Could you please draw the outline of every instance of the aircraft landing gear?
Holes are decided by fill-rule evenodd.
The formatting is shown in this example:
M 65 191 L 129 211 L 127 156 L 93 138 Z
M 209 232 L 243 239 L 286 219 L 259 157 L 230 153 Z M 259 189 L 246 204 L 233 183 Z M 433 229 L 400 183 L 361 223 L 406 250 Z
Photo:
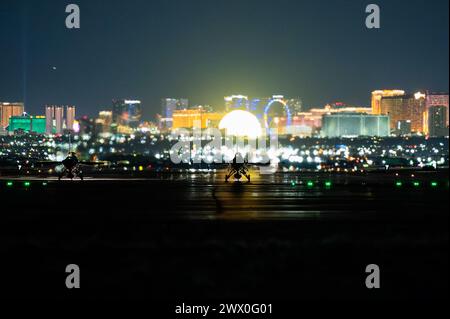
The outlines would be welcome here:
M 67 170 L 64 170 L 64 171 L 58 174 L 58 181 L 61 181 L 63 177 L 67 175 L 68 174 Z

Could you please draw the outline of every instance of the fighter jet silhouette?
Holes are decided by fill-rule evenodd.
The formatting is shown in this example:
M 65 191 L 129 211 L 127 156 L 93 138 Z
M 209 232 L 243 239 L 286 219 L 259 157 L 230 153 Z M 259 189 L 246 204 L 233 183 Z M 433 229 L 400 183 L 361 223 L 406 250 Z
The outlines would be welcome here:
M 244 159 L 240 153 L 237 153 L 234 158 L 232 162 L 229 164 L 225 178 L 225 182 L 228 182 L 231 177 L 235 177 L 233 178 L 238 181 L 243 177 L 247 178 L 248 182 L 252 181 L 251 180 L 251 177 L 249 173 L 249 170 L 248 161 Z
M 91 166 L 104 165 L 106 162 L 93 162 L 79 161 L 79 160 L 74 152 L 70 152 L 68 156 L 62 161 L 50 161 L 38 162 L 38 164 L 45 165 L 52 165 L 59 166 L 61 165 L 65 168 L 60 172 L 58 174 L 58 179 L 60 180 L 65 177 L 72 180 L 77 177 L 83 180 L 83 175 L 82 166 Z

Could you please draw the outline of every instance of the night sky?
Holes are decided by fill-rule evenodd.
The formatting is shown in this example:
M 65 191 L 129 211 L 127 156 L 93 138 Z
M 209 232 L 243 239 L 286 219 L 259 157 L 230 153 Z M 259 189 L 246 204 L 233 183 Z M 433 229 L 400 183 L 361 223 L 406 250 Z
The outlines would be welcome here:
M 223 96 L 238 93 L 261 97 L 280 94 L 292 97 L 301 96 L 307 106 L 320 106 L 335 100 L 362 105 L 370 105 L 370 91 L 381 88 L 397 88 L 409 90 L 428 89 L 448 92 L 449 80 L 449 0 L 373 0 L 309 1 L 293 0 L 72 0 L 0 0 L 0 101 L 25 101 L 28 113 L 42 114 L 44 104 L 70 104 L 78 106 L 78 114 L 94 115 L 101 109 L 110 108 L 112 98 L 136 98 L 142 100 L 147 118 L 160 111 L 160 97 L 187 97 L 194 103 L 223 106 Z M 81 30 L 69 30 L 65 28 L 65 6 L 70 3 L 79 4 L 81 11 Z M 381 8 L 381 30 L 370 30 L 365 27 L 365 6 L 376 2 Z

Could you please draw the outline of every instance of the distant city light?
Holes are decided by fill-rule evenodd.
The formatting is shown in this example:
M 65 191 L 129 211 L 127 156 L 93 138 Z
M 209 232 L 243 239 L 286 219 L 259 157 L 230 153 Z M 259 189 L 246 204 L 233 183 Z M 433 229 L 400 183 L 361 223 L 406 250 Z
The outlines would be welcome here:
M 139 104 L 142 102 L 139 100 L 124 100 L 124 103 L 127 104 Z
M 75 133 L 79 133 L 80 131 L 80 124 L 79 122 L 75 120 L 73 124 L 73 130 Z
M 422 98 L 426 98 L 426 94 L 424 93 L 418 92 L 414 94 L 415 99 L 418 100 Z

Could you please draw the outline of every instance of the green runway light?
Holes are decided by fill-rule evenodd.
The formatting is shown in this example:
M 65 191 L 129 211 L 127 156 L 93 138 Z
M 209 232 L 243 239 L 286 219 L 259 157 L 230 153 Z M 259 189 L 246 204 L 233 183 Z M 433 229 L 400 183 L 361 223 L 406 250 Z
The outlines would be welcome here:
M 43 186 L 47 186 L 48 185 L 47 182 L 43 182 L 42 185 Z
M 333 186 L 332 185 L 331 181 L 326 181 L 325 183 L 325 187 L 329 188 L 329 187 Z
M 420 182 L 415 182 L 412 184 L 416 187 L 419 187 L 420 186 Z
M 29 186 L 30 188 L 31 183 L 27 181 L 25 183 L 24 181 L 24 186 L 28 188 Z
M 293 187 L 297 185 L 298 184 L 294 181 L 292 181 L 291 183 L 291 187 L 292 185 Z
M 438 182 L 433 181 L 432 183 L 431 181 L 431 186 L 434 187 L 438 187 Z
M 314 186 L 314 182 L 312 181 L 308 181 L 307 184 L 308 187 L 313 187 Z
M 402 187 L 403 185 L 404 184 L 400 181 L 397 181 L 396 184 L 397 187 Z
M 8 186 L 6 187 L 12 187 L 13 186 L 13 182 L 9 181 L 9 183 L 8 181 L 6 185 Z

